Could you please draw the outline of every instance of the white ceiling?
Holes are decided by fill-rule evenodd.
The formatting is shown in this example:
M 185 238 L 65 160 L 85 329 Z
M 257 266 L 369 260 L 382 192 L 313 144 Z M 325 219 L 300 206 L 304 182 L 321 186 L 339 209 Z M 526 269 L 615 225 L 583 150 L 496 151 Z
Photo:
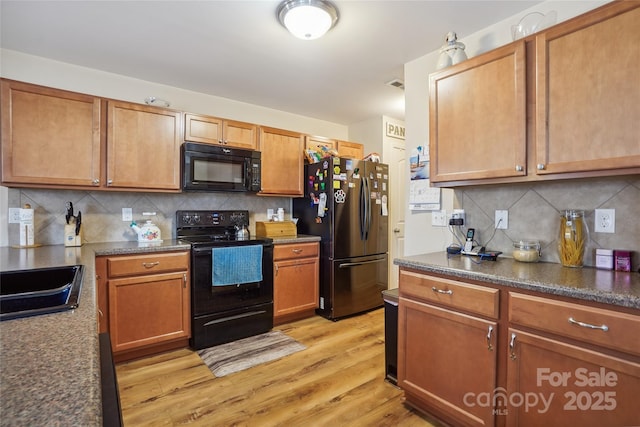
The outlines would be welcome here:
M 305 41 L 294 38 L 278 22 L 275 12 L 280 1 L 17 1 L 2 0 L 0 4 L 2 48 L 240 101 L 345 125 L 383 115 L 404 119 L 403 91 L 384 84 L 393 79 L 403 79 L 403 64 L 438 49 L 448 31 L 456 31 L 462 42 L 465 36 L 531 7 L 541 1 L 403 1 L 397 0 L 375 1 L 335 0 L 340 16 L 337 26 L 321 39 Z

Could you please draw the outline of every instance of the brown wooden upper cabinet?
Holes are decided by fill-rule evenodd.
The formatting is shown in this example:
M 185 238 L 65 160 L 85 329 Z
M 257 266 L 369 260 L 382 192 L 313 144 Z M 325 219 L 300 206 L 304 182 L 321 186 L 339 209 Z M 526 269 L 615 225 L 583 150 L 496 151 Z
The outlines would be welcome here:
M 175 192 L 180 191 L 180 146 L 182 131 L 182 113 L 176 111 L 138 104 L 103 99 L 88 95 L 3 79 L 1 83 L 2 97 L 2 183 L 8 186 L 29 187 L 105 189 Z
M 489 178 L 522 176 L 526 174 L 526 96 L 525 41 L 519 41 L 430 75 L 430 178 L 432 183 Z
M 640 61 L 640 1 L 611 3 L 536 34 L 432 74 L 430 80 L 430 177 L 435 186 L 452 186 L 485 183 L 514 182 L 640 173 Z
M 359 143 L 337 140 L 337 147 L 340 158 L 341 157 L 357 159 L 362 159 L 364 156 L 364 146 Z
M 217 118 L 208 116 L 186 113 L 185 116 L 185 140 L 189 141 L 219 145 L 226 145 L 251 150 L 256 150 L 258 145 L 257 138 L 258 138 L 257 125 L 253 124 Z
M 101 100 L 97 97 L 3 79 L 1 83 L 2 149 L 2 183 L 6 185 L 28 186 L 28 185 L 73 187 L 80 186 L 99 186 L 102 180 L 101 159 Z
M 536 71 L 537 101 L 536 168 L 538 174 L 544 174 L 636 168 L 640 166 L 640 2 L 614 2 L 614 4 L 543 32 L 536 37 Z
M 306 135 L 305 138 L 305 149 L 312 149 L 317 150 L 323 148 L 332 149 L 337 150 L 337 142 L 336 140 L 318 136 L 314 136 Z
M 260 126 L 260 145 L 262 168 L 260 195 L 297 196 L 303 196 L 303 158 L 304 136 L 297 132 Z
M 178 111 L 118 101 L 108 101 L 107 159 L 107 186 L 111 188 L 126 189 L 169 190 L 180 191 L 180 149 L 182 130 L 182 113 Z

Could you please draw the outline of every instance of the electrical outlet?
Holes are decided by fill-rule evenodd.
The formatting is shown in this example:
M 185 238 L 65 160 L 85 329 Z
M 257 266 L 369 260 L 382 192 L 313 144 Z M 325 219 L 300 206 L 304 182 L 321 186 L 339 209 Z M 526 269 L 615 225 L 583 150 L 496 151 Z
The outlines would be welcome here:
M 608 233 L 615 233 L 615 209 L 595 209 L 595 232 Z
M 443 227 L 447 226 L 447 219 L 446 210 L 441 210 L 439 211 L 432 211 L 432 226 Z
M 508 229 L 508 210 L 496 210 L 495 213 L 495 228 L 498 229 Z
M 122 221 L 132 221 L 133 219 L 132 212 L 132 208 L 122 208 Z
M 16 223 L 20 223 L 20 208 L 9 208 L 9 213 L 8 222 L 9 224 Z

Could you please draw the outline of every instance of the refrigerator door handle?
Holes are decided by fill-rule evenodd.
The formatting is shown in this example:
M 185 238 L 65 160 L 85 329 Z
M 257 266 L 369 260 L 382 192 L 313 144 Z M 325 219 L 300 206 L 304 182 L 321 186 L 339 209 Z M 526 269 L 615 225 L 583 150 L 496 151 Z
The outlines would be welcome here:
M 359 218 L 360 234 L 361 240 L 366 240 L 366 214 L 367 216 L 366 209 L 367 209 L 365 195 L 365 190 L 366 180 L 363 176 L 361 179 L 360 191 L 359 198 L 360 198 L 359 202 Z
M 339 264 L 339 268 L 347 268 L 361 265 L 377 263 L 383 262 L 387 262 L 385 258 L 381 258 L 379 259 L 366 261 L 358 262 L 343 263 Z

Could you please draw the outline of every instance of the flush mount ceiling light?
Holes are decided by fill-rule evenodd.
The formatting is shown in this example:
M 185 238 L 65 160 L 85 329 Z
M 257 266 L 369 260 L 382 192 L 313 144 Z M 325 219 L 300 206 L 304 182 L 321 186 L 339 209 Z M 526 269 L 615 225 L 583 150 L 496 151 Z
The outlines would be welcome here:
M 277 15 L 280 23 L 285 27 L 296 37 L 306 40 L 311 40 L 316 39 L 322 36 L 335 25 L 338 19 L 338 12 L 335 6 L 326 0 L 284 0 L 278 8 Z

